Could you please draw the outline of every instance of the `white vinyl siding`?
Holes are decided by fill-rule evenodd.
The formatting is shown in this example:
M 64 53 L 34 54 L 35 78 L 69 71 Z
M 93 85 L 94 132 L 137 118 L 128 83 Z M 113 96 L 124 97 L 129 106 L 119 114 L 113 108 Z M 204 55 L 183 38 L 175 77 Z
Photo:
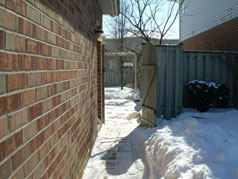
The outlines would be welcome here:
M 185 8 L 182 13 L 181 11 L 180 18 L 180 40 L 182 41 L 194 36 L 198 34 L 214 27 L 221 24 L 234 18 L 238 18 L 238 0 L 185 0 Z

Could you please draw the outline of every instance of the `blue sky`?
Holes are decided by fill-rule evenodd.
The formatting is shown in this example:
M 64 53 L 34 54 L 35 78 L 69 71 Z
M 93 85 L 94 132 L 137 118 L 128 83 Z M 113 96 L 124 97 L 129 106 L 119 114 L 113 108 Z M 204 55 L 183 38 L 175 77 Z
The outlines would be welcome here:
M 165 38 L 166 39 L 179 39 L 179 18 L 178 16 L 175 22 L 167 34 Z M 107 22 L 112 18 L 112 17 L 108 15 L 103 15 L 103 29 L 106 36 L 107 38 L 110 34 L 110 27 Z M 165 10 L 166 12 L 166 8 L 165 6 Z M 165 12 L 160 12 L 163 13 Z

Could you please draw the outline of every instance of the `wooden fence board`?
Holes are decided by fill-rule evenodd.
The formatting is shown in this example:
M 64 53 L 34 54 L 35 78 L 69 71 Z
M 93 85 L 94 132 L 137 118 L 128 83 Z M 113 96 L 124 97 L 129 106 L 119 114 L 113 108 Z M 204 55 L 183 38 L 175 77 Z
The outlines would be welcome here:
M 178 89 L 176 90 L 175 91 L 175 116 L 179 115 L 182 111 L 183 103 L 183 61 L 182 46 L 178 46 L 180 47 L 176 48 L 176 59 L 175 80 L 175 89 Z
M 204 70 L 203 65 L 204 67 L 203 62 L 204 64 L 203 58 L 203 54 L 201 53 L 196 54 L 197 56 L 197 79 L 200 80 L 204 80 Z
M 159 49 L 157 57 L 158 70 L 157 83 L 157 109 L 156 107 L 157 113 L 156 115 L 158 119 L 159 118 L 163 117 L 167 119 L 169 119 L 177 115 L 182 111 L 183 91 L 183 72 L 182 68 L 184 63 L 183 57 L 182 50 L 180 46 L 171 46 L 173 47 L 165 46 L 159 46 Z
M 167 59 L 166 57 L 167 62 L 166 71 L 166 92 L 165 90 L 166 98 L 166 109 L 165 107 L 166 112 L 165 114 L 165 118 L 168 118 L 170 114 L 171 108 L 171 101 L 170 96 L 171 98 L 170 94 L 171 96 L 171 89 L 172 87 L 170 86 L 171 82 L 170 84 L 171 78 L 171 73 L 170 75 L 171 69 L 170 70 L 171 66 L 171 62 L 172 64 L 170 56 L 171 54 L 170 48 L 165 49 L 167 50 L 167 55 L 166 53 Z
M 230 98 L 229 105 L 231 106 L 238 105 L 235 101 L 237 97 L 236 95 L 237 91 L 236 87 L 234 84 L 234 79 L 236 75 L 232 73 L 230 68 L 229 70 L 229 66 L 234 66 L 234 63 L 238 61 L 233 57 L 237 56 L 237 53 L 231 54 L 233 53 L 217 52 L 196 52 L 184 51 L 184 63 L 183 61 L 184 67 L 183 79 L 184 93 L 184 104 L 186 105 L 187 96 L 186 85 L 190 80 L 194 80 L 194 79 L 207 81 L 208 82 L 222 83 L 227 85 L 229 87 L 230 91 Z M 195 69 L 194 67 L 194 63 L 195 59 L 197 61 L 196 64 L 197 75 L 194 74 Z
M 194 53 L 190 53 L 192 54 L 189 54 L 189 70 L 188 68 L 189 72 L 189 81 L 195 79 L 196 79 L 196 69 L 197 71 L 196 65 L 197 61 L 196 63 L 196 57 Z
M 176 116 L 182 112 L 183 104 L 185 104 L 186 106 L 187 94 L 186 84 L 191 80 L 203 80 L 208 82 L 225 83 L 230 88 L 231 92 L 230 97 L 230 105 L 238 105 L 238 77 L 234 78 L 234 76 L 238 76 L 238 68 L 236 73 L 229 69 L 229 65 L 234 66 L 238 61 L 238 54 L 230 54 L 221 52 L 183 51 L 181 46 L 156 46 L 157 50 L 156 51 L 154 46 L 150 44 L 146 44 L 143 48 L 142 61 L 142 79 L 141 92 L 144 105 L 142 109 L 142 118 L 149 124 L 154 124 L 155 113 L 152 113 L 156 111 L 156 118 L 164 117 L 167 119 Z M 153 65 L 157 64 L 157 73 L 155 82 L 151 83 L 150 84 L 153 66 Z M 153 60 L 157 58 L 157 63 Z
M 156 124 L 156 120 L 155 116 L 156 112 L 156 85 L 157 69 L 156 71 L 157 65 L 157 56 L 155 47 L 151 44 L 147 43 L 148 44 L 143 45 L 142 53 L 141 66 L 141 71 L 142 75 L 141 80 L 141 91 L 142 103 L 141 101 L 142 109 L 142 114 L 141 119 L 142 123 L 143 123 L 150 126 L 155 126 Z
M 104 74 L 104 86 L 120 86 L 120 72 L 118 71 L 105 71 Z M 135 77 L 135 73 L 134 70 L 127 70 L 129 71 L 124 71 L 124 76 L 123 74 L 124 81 L 124 85 L 129 84 L 127 83 L 132 83 L 134 84 Z

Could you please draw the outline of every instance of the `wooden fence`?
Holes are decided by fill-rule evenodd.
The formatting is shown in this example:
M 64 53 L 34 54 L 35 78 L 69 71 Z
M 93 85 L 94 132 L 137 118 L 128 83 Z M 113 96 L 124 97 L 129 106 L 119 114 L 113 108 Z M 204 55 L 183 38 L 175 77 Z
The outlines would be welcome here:
M 151 126 L 155 126 L 156 122 L 156 92 L 157 94 L 156 87 L 157 66 L 157 54 L 156 50 L 152 44 L 146 43 L 148 44 L 143 45 L 141 63 L 141 95 L 142 99 L 141 104 L 142 112 L 141 121 L 147 125 Z
M 182 108 L 183 100 L 182 96 L 183 92 L 183 64 L 182 51 L 181 46 L 158 46 L 157 57 L 158 70 L 157 81 L 157 96 L 156 100 L 157 102 L 156 113 L 156 117 L 159 118 L 164 118 L 169 119 L 172 117 L 176 116 L 182 112 Z
M 113 86 L 120 86 L 120 71 L 105 71 L 104 74 L 104 86 L 108 87 Z M 126 70 L 123 72 L 124 86 L 127 84 L 132 83 L 134 84 L 135 77 L 135 73 L 134 70 Z
M 195 79 L 210 82 L 221 83 L 225 84 L 229 87 L 230 91 L 230 98 L 229 105 L 234 106 L 238 105 L 238 53 L 217 52 L 195 51 L 183 51 L 183 61 L 184 71 L 183 76 L 184 76 L 183 80 L 184 92 L 184 104 L 186 107 L 187 95 L 186 84 L 191 80 Z
M 156 119 L 163 117 L 169 119 L 176 116 L 181 113 L 184 105 L 186 106 L 187 91 L 186 86 L 187 82 L 194 79 L 208 81 L 206 82 L 225 83 L 230 89 L 230 106 L 238 106 L 238 53 L 213 52 L 195 51 L 182 51 L 182 46 L 154 46 L 150 44 L 143 45 L 142 58 L 142 76 L 141 83 L 142 105 L 142 121 L 148 125 L 152 126 L 156 126 Z M 153 76 L 155 74 L 155 79 Z M 153 69 L 155 69 L 156 73 Z

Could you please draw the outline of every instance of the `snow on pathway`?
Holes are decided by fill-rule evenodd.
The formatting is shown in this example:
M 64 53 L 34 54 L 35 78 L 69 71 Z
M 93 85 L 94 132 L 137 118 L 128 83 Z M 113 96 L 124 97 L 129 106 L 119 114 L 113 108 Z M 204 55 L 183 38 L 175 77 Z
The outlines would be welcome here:
M 139 114 L 134 110 L 139 106 L 133 101 L 134 89 L 125 88 L 122 92 L 119 88 L 105 88 L 105 116 L 106 120 L 99 133 L 93 149 L 88 163 L 84 173 L 83 179 L 122 179 L 147 179 L 147 168 L 144 162 L 144 158 L 141 145 L 143 145 L 139 143 L 138 137 L 139 133 L 145 128 L 139 127 L 136 117 Z

